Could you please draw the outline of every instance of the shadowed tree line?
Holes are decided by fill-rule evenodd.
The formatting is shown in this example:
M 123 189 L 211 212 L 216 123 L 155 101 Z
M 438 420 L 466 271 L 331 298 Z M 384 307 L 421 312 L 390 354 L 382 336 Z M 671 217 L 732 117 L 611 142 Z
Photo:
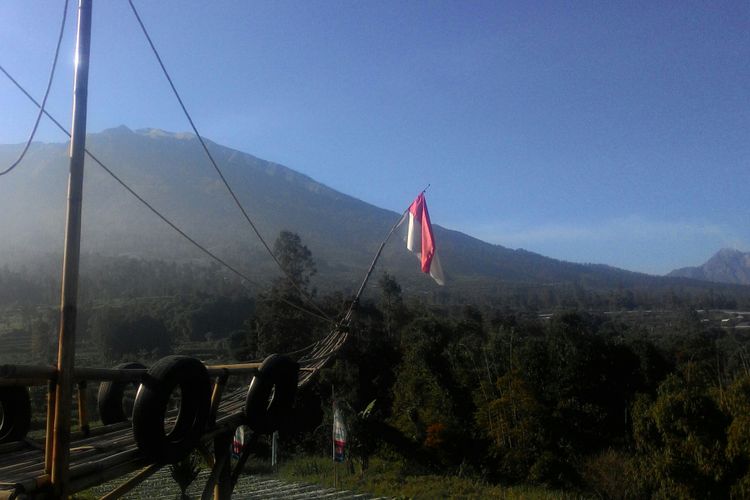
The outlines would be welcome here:
M 292 439 L 311 450 L 326 450 L 328 435 L 317 426 L 330 420 L 330 388 L 333 384 L 354 426 L 352 454 L 363 474 L 372 453 L 404 461 L 405 467 L 444 474 L 469 474 L 491 482 L 533 484 L 597 494 L 606 498 L 746 498 L 750 493 L 750 418 L 750 371 L 747 364 L 747 338 L 732 331 L 706 330 L 687 312 L 678 332 L 662 337 L 600 316 L 578 311 L 559 312 L 547 320 L 521 313 L 483 313 L 472 307 L 452 312 L 394 302 L 392 278 L 381 278 L 382 302 L 368 304 L 358 314 L 352 341 L 301 397 L 300 430 Z M 375 401 L 366 419 L 359 414 Z M 322 402 L 321 410 L 309 409 Z
M 330 452 L 331 385 L 349 423 L 349 466 L 366 475 L 370 457 L 375 454 L 403 464 L 404 470 L 468 476 L 505 484 L 537 484 L 611 498 L 744 498 L 750 496 L 750 362 L 747 337 L 741 330 L 712 328 L 694 313 L 703 298 L 666 294 L 663 306 L 673 311 L 664 319 L 637 316 L 635 321 L 624 321 L 616 315 L 586 312 L 583 302 L 597 295 L 573 287 L 570 294 L 541 296 L 539 303 L 522 305 L 523 299 L 471 305 L 406 296 L 396 279 L 384 272 L 373 286 L 375 293 L 361 304 L 351 326 L 350 339 L 336 358 L 298 396 L 295 426 L 283 431 L 284 451 Z M 161 356 L 184 344 L 198 341 L 215 345 L 217 355 L 237 360 L 260 359 L 274 352 L 291 352 L 324 336 L 329 325 L 310 318 L 297 308 L 307 306 L 299 290 L 312 297 L 332 318 L 345 309 L 348 297 L 335 293 L 320 295 L 312 284 L 316 269 L 311 253 L 295 233 L 282 232 L 273 250 L 296 286 L 281 277 L 269 289 L 253 297 L 226 280 L 206 293 L 192 288 L 154 301 L 108 295 L 102 283 L 102 300 L 82 309 L 80 323 L 83 336 L 98 345 L 109 361 Z M 618 290 L 610 298 L 626 311 L 642 308 L 638 293 Z M 23 275 L 1 270 L 0 280 L 23 280 Z M 539 306 L 554 303 L 552 316 L 539 316 Z M 199 282 L 217 270 L 203 267 L 197 274 Z M 162 290 L 178 286 L 164 272 Z M 117 272 L 111 280 L 127 279 L 128 272 Z M 147 264 L 133 260 L 134 269 Z M 713 296 L 713 302 L 731 299 Z

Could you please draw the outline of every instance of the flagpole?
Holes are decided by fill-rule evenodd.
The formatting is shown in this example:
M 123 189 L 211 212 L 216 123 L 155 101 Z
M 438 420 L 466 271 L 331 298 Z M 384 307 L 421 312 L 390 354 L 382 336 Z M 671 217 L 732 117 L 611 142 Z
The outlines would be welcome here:
M 408 206 L 403 212 L 401 216 L 398 220 L 392 227 L 385 238 L 382 242 L 365 276 L 365 277 L 358 290 L 343 321 L 347 323 L 350 321 L 353 311 L 357 305 L 366 286 L 385 246 L 396 229 L 401 225 L 409 209 Z M 429 183 L 421 192 L 423 195 L 431 185 Z
M 350 321 L 354 308 L 357 307 L 359 300 L 366 286 L 386 244 L 397 228 L 401 225 L 408 210 L 408 207 L 402 214 L 398 221 L 394 224 L 381 244 L 367 272 L 363 281 L 360 286 L 344 319 L 345 322 Z

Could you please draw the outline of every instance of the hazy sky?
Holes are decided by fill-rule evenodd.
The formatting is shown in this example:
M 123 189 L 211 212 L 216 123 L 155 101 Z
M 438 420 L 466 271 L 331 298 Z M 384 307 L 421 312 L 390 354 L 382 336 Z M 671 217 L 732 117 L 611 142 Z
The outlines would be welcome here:
M 520 247 L 565 260 L 603 263 L 654 274 L 701 263 L 722 246 L 750 250 L 749 168 L 750 164 L 750 2 L 633 1 L 621 2 L 384 1 L 135 1 L 202 134 L 214 141 L 296 169 L 334 188 L 379 206 L 401 212 L 427 183 L 432 221 L 506 247 Z M 190 129 L 157 66 L 125 0 L 95 0 L 88 131 L 93 132 L 123 124 L 131 128 L 155 127 L 177 132 Z M 63 1 L 1 0 L 0 5 L 0 63 L 41 98 L 56 39 Z M 35 119 L 34 107 L 0 74 L 0 143 L 24 142 Z M 67 125 L 70 121 L 75 1 L 71 0 L 66 41 L 48 109 Z M 62 142 L 65 138 L 46 122 L 37 136 L 42 141 Z

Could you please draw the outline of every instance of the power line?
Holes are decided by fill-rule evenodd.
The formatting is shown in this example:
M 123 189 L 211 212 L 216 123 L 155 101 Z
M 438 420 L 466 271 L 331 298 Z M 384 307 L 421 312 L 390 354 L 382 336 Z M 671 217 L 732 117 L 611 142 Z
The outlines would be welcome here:
M 211 154 L 204 140 L 198 130 L 181 97 L 174 84 L 172 79 L 163 62 L 161 57 L 150 36 L 132 0 L 128 0 L 130 6 L 140 27 L 146 38 L 183 112 L 206 154 L 227 190 L 244 217 L 268 253 L 285 276 L 305 301 L 321 314 L 333 322 L 321 308 L 316 305 L 312 299 L 294 280 L 290 274 L 282 265 L 261 234 L 241 203 L 226 179 L 217 163 Z
M 45 93 L 36 118 L 34 125 L 22 151 L 17 160 L 6 169 L 0 173 L 0 176 L 7 174 L 16 168 L 23 160 L 28 151 L 37 131 L 41 118 L 44 113 L 46 104 L 52 85 L 57 64 L 67 16 L 68 4 L 68 0 L 65 0 L 61 23 L 57 43 Z
M 169 226 L 189 242 L 208 256 L 248 283 L 260 287 L 261 285 L 253 280 L 202 245 L 171 221 L 120 178 L 100 160 L 86 149 L 86 154 L 118 183 L 147 208 Z M 70 132 L 46 110 L 43 110 L 41 104 L 0 64 L 0 71 L 34 104 L 42 110 L 42 114 L 46 115 L 63 133 L 70 137 Z M 293 308 L 329 323 L 336 323 L 324 314 L 319 314 L 304 308 L 294 303 L 283 298 L 278 299 Z M 240 285 L 247 289 L 242 282 Z

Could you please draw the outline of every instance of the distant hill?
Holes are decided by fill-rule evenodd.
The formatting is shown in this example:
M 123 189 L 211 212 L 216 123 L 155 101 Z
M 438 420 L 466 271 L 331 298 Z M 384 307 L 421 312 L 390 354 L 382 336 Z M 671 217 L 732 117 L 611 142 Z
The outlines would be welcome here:
M 710 259 L 700 266 L 680 268 L 669 273 L 668 276 L 675 277 L 681 277 L 714 282 L 748 285 L 750 285 L 750 252 L 743 252 L 733 249 L 723 249 L 714 254 Z
M 318 266 L 317 285 L 352 291 L 361 280 L 382 238 L 400 215 L 336 191 L 289 168 L 208 141 L 210 149 L 260 231 L 272 243 L 281 229 L 296 231 L 311 250 Z M 262 280 L 278 275 L 202 152 L 198 141 L 190 134 L 175 134 L 152 129 L 134 131 L 122 126 L 88 136 L 87 147 L 144 197 L 208 248 Z M 484 242 L 465 234 L 435 226 L 436 239 L 449 283 L 445 289 L 485 294 L 509 284 L 542 286 L 572 284 L 589 289 L 611 289 L 627 287 L 667 287 L 682 281 L 625 271 L 604 265 L 570 263 L 546 257 L 521 249 L 516 250 Z M 36 144 L 32 147 L 24 164 L 0 181 L 0 231 L 9 237 L 0 239 L 0 260 L 54 252 L 62 248 L 68 160 L 66 144 Z M 91 161 L 87 161 L 84 191 L 83 251 L 106 256 L 133 256 L 180 261 L 200 261 L 206 258 L 135 200 Z M 378 273 L 388 269 L 407 290 L 436 292 L 435 285 L 417 270 L 416 262 L 399 241 L 394 240 L 385 249 Z M 17 155 L 21 145 L 0 145 L 0 164 L 6 164 Z

